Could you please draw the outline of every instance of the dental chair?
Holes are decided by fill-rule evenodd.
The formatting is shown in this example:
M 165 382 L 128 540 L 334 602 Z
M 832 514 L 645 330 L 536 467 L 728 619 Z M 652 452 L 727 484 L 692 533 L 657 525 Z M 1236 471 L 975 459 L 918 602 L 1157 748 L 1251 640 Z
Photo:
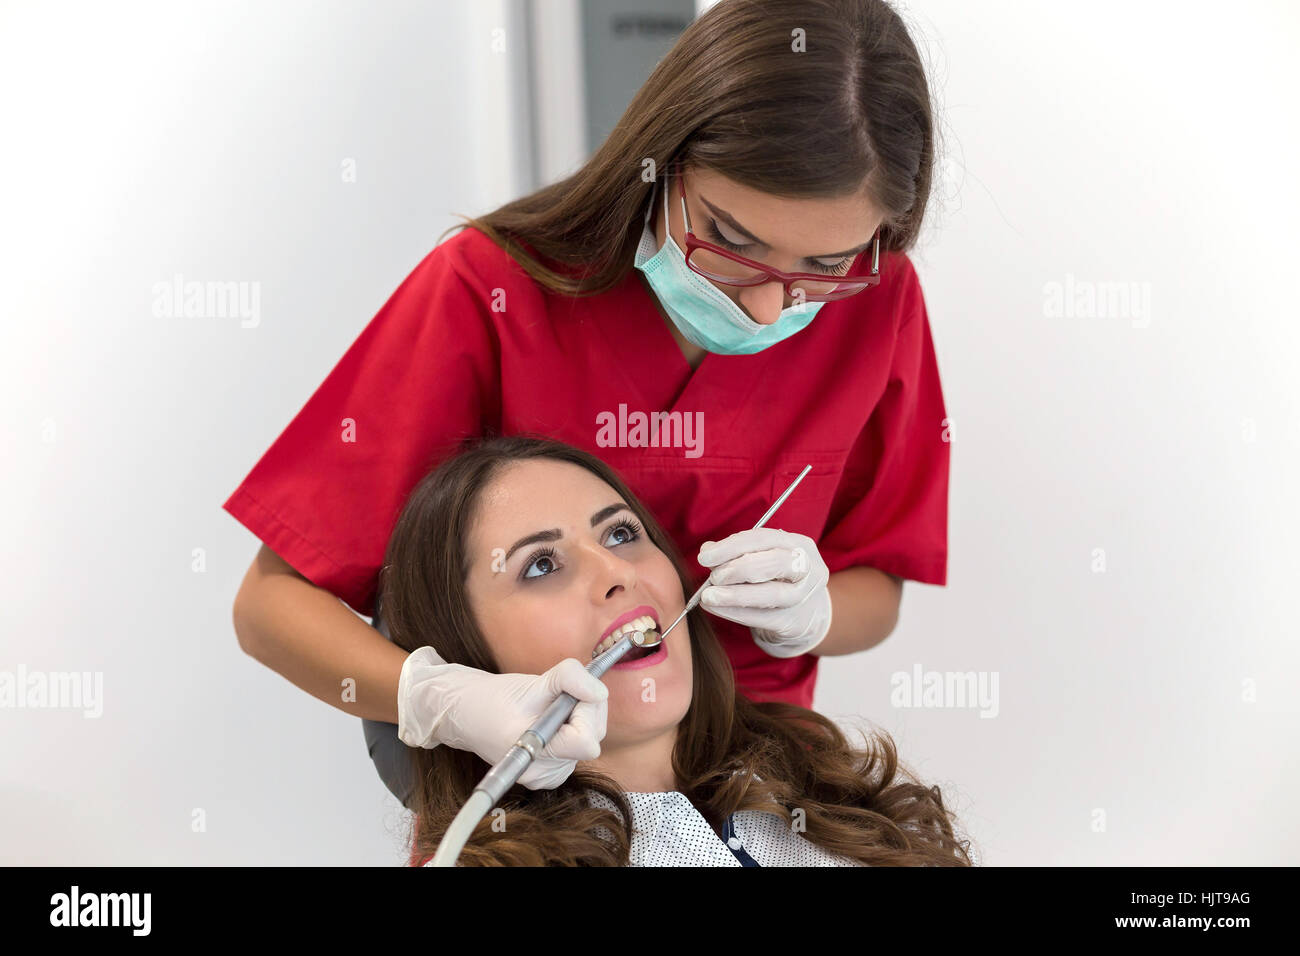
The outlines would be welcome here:
M 362 718 L 362 727 L 369 754 L 383 782 L 404 806 L 411 810 L 410 802 L 414 792 L 414 768 L 409 748 L 398 737 L 396 724 Z M 391 640 L 391 636 L 381 616 L 382 610 L 377 597 L 372 625 L 387 639 Z

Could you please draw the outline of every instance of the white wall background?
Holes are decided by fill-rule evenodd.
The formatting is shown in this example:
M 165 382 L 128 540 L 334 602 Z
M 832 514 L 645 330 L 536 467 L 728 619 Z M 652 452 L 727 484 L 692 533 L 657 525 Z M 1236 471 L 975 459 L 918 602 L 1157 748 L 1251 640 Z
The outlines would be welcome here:
M 1299 140 L 1293 108 L 1300 16 L 1285 2 L 1234 6 L 1106 3 L 1089 7 L 929 0 L 906 5 L 929 57 L 944 127 L 945 160 L 930 229 L 914 258 L 923 281 L 954 435 L 948 587 L 907 584 L 898 631 L 872 652 L 824 661 L 817 706 L 838 717 L 861 716 L 894 733 L 905 759 L 945 788 L 988 864 L 1287 864 L 1300 848 L 1290 796 L 1300 784 L 1295 607 L 1300 340 L 1294 296 Z M 230 622 L 230 603 L 258 542 L 219 507 L 456 212 L 482 212 L 528 188 L 519 78 L 491 47 L 491 28 L 505 24 L 511 53 L 517 3 L 7 4 L 0 8 L 0 390 L 6 466 L 0 474 L 0 670 L 103 671 L 104 714 L 0 708 L 0 862 L 100 864 L 396 864 L 404 859 L 405 814 L 372 770 L 356 719 L 318 702 L 240 652 Z M 260 283 L 261 323 L 154 318 L 151 288 L 174 276 Z M 923 669 L 997 673 L 1000 710 L 893 708 L 889 675 Z M 1044 287 L 1077 283 L 1136 283 L 1151 296 L 1143 316 L 1050 317 Z M 549 177 L 577 163 L 570 103 L 557 99 L 533 120 L 546 130 L 536 168 Z M 549 26 L 549 89 L 565 89 L 563 30 Z M 207 832 L 191 832 L 193 808 L 206 811 Z M 192 549 L 205 549 L 206 571 L 192 571 Z M 356 183 L 341 181 L 346 159 L 356 160 Z

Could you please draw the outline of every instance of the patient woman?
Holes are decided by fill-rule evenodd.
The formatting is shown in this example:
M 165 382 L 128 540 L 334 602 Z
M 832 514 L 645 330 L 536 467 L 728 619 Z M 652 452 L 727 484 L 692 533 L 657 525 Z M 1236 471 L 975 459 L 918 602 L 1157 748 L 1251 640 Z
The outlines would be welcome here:
M 889 736 L 876 736 L 865 750 L 855 749 L 832 721 L 812 711 L 785 703 L 754 703 L 737 692 L 729 662 L 703 611 L 695 608 L 653 654 L 635 648 L 602 677 L 608 689 L 605 733 L 595 760 L 578 761 L 571 775 L 552 790 L 513 786 L 473 833 L 459 859 L 459 865 L 822 865 L 971 865 L 967 841 L 958 841 L 939 792 L 905 776 Z M 586 664 L 606 636 L 623 623 L 649 616 L 662 632 L 680 614 L 692 589 L 676 551 L 655 520 L 608 465 L 577 448 L 540 437 L 490 438 L 446 460 L 412 491 L 391 539 L 381 575 L 381 603 L 394 641 L 409 652 L 430 644 L 444 661 L 499 673 L 543 674 L 568 657 Z M 473 752 L 440 746 L 410 749 L 417 773 L 412 862 L 428 862 L 449 825 L 490 766 Z

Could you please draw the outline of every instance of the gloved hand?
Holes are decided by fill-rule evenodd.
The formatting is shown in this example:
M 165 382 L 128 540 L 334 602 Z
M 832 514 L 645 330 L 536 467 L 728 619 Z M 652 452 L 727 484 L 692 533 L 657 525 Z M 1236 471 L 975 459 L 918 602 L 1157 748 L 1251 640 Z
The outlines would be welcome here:
M 563 783 L 575 769 L 577 761 L 596 759 L 606 730 L 608 687 L 574 658 L 565 659 L 542 675 L 497 674 L 443 661 L 431 645 L 412 652 L 403 664 L 398 689 L 398 737 L 408 746 L 432 749 L 440 743 L 473 753 L 494 766 L 563 691 L 579 700 L 570 716 L 517 781 L 530 789 L 553 789 Z
M 700 564 L 712 568 L 712 585 L 702 591 L 700 605 L 718 616 L 749 626 L 756 644 L 778 659 L 794 657 L 812 650 L 824 639 L 830 628 L 832 607 L 828 589 L 829 571 L 814 540 L 804 535 L 765 527 L 737 532 L 719 542 L 705 541 L 697 557 Z

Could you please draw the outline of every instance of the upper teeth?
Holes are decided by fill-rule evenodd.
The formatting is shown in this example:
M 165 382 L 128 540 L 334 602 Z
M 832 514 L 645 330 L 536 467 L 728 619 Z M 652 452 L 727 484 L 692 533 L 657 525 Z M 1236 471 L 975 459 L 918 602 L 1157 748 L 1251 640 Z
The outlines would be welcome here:
M 597 656 L 612 647 L 626 634 L 635 631 L 646 631 L 656 627 L 654 619 L 649 616 L 641 616 L 617 628 L 600 643 L 593 652 L 593 657 Z

